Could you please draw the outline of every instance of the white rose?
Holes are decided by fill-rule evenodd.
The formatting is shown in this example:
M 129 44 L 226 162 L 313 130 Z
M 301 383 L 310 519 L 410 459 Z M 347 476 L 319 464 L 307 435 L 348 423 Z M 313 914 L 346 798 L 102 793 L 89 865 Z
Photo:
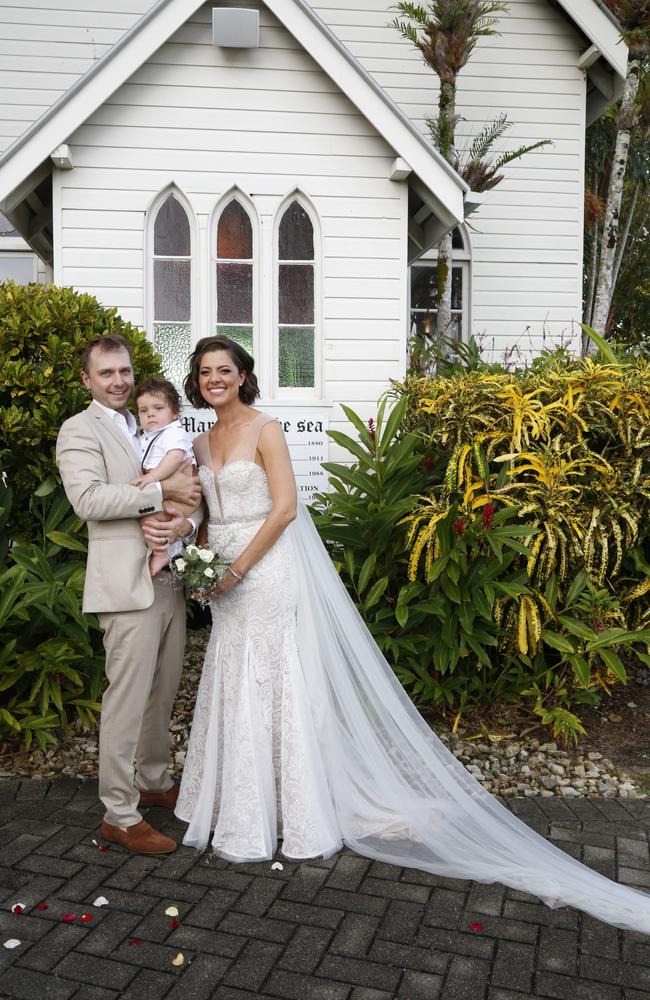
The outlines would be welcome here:
M 176 568 L 179 572 L 183 572 L 184 571 L 186 566 L 186 561 L 181 558 L 179 558 L 175 560 L 175 564 Z
M 214 577 L 214 571 L 211 567 L 207 567 L 204 571 L 204 576 L 210 578 Z
M 198 550 L 198 554 L 201 560 L 206 563 L 211 563 L 214 558 L 214 553 L 209 550 Z
M 196 545 L 191 544 L 186 547 L 186 551 L 189 556 L 195 556 L 199 551 Z

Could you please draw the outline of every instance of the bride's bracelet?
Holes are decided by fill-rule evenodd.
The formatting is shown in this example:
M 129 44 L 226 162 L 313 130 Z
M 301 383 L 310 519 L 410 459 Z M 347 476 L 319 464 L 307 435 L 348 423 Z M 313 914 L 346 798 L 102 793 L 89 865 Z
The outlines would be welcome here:
M 233 570 L 234 569 L 230 566 L 229 565 L 226 569 L 228 570 L 237 581 L 242 581 L 244 577 Z

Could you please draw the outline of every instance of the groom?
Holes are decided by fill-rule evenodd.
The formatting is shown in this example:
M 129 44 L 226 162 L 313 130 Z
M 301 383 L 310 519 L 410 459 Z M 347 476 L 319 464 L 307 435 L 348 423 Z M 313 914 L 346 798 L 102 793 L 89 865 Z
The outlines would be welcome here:
M 129 484 L 141 471 L 136 421 L 127 408 L 134 382 L 129 345 L 120 335 L 107 335 L 90 341 L 83 352 L 81 377 L 93 400 L 87 409 L 64 422 L 57 439 L 57 461 L 67 497 L 78 516 L 87 521 L 89 537 L 83 611 L 96 613 L 103 631 L 108 685 L 102 700 L 99 763 L 99 794 L 106 810 L 100 835 L 136 854 L 167 854 L 176 849 L 175 841 L 152 828 L 140 815 L 138 806 L 173 807 L 177 793 L 169 775 L 169 720 L 181 674 L 185 637 L 185 607 L 182 592 L 173 588 L 169 571 L 151 578 L 140 519 L 163 509 L 163 502 L 169 501 L 198 506 L 201 490 L 195 478 L 179 472 L 161 483 L 153 483 L 141 489 Z M 179 513 L 166 525 L 170 539 L 187 529 L 187 521 Z

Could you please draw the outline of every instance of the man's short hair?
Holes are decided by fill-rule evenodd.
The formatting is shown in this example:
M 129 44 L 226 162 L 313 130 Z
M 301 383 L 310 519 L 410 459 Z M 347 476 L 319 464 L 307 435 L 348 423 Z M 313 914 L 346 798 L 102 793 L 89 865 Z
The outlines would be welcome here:
M 81 356 L 81 369 L 88 374 L 90 357 L 92 353 L 96 348 L 103 352 L 126 350 L 131 359 L 131 348 L 128 342 L 119 334 L 107 334 L 107 335 L 96 337 L 87 342 Z

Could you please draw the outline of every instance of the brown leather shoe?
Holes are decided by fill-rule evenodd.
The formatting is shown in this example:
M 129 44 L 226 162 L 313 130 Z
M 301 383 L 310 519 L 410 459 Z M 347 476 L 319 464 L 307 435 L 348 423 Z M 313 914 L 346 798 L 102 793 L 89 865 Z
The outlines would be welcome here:
M 100 829 L 100 834 L 102 838 L 117 844 L 134 854 L 153 855 L 161 855 L 171 853 L 178 847 L 175 841 L 157 831 L 143 819 L 138 823 L 125 828 L 102 822 Z
M 140 792 L 139 806 L 144 807 L 159 807 L 172 810 L 175 808 L 179 793 L 179 786 L 174 784 L 165 792 Z

